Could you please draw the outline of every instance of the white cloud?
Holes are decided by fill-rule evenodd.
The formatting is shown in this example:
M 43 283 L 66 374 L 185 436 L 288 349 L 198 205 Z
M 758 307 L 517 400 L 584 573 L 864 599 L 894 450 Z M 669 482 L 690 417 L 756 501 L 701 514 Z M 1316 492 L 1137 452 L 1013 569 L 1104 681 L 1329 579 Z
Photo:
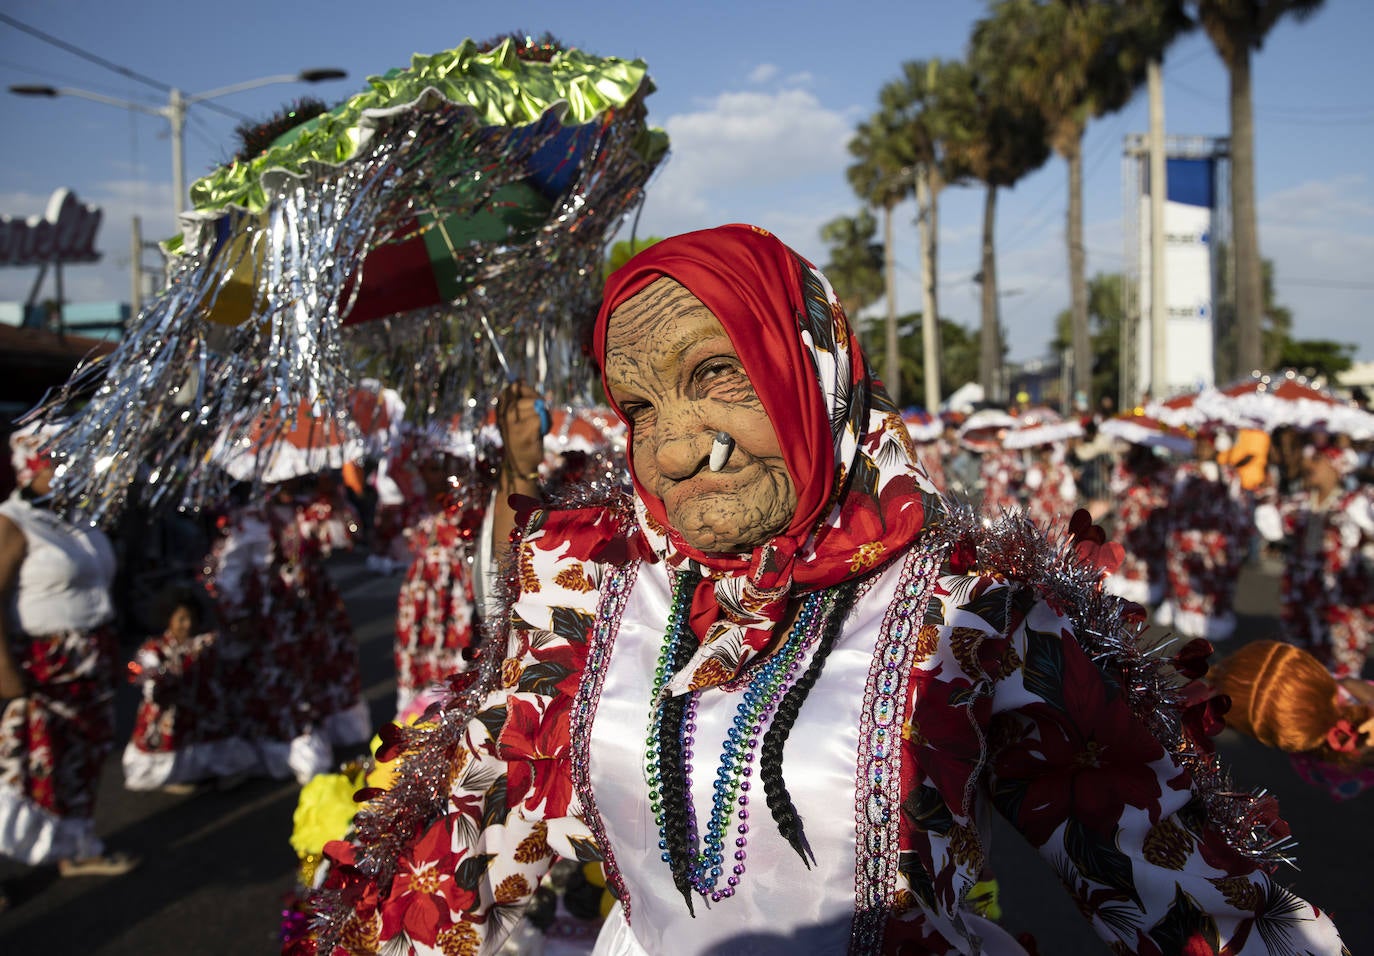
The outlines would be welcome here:
M 748 82 L 758 85 L 765 84 L 777 76 L 779 72 L 779 68 L 775 64 L 767 63 L 762 63 L 755 67 L 748 76 Z
M 131 267 L 132 218 L 141 215 L 143 236 L 146 241 L 164 240 L 173 234 L 171 185 L 152 184 L 137 180 L 110 180 L 78 191 L 77 196 L 84 203 L 102 210 L 102 219 L 95 246 L 102 254 L 101 261 L 91 264 L 74 264 L 63 267 L 63 293 L 67 301 L 129 301 L 132 282 Z M 0 267 L 0 301 L 25 301 L 38 274 L 35 267 Z M 0 212 L 18 218 L 44 214 L 49 197 L 21 192 L 0 194 Z M 50 271 L 39 294 L 40 299 L 54 295 L 54 278 Z M 160 259 L 156 252 L 146 251 L 143 258 L 146 267 L 156 267 Z
M 1261 255 L 1274 261 L 1277 301 L 1291 309 L 1294 317 L 1294 334 L 1301 338 L 1326 339 L 1356 344 L 1358 358 L 1374 359 L 1374 324 L 1369 320 L 1374 293 L 1369 287 L 1369 263 L 1374 260 L 1374 191 L 1365 175 L 1345 175 L 1326 180 L 1308 181 L 1264 197 L 1259 204 Z
M 1326 228 L 1335 222 L 1364 219 L 1366 227 L 1374 224 L 1374 197 L 1370 193 L 1370 183 L 1364 174 L 1346 174 L 1327 180 L 1313 180 L 1267 195 L 1258 203 L 1262 230 L 1271 225 L 1288 226 L 1311 224 Z
M 663 124 L 669 135 L 672 152 L 666 166 L 650 187 L 641 232 L 664 235 L 736 221 L 753 221 L 785 236 L 784 227 L 795 223 L 799 231 L 789 240 L 800 245 L 814 237 L 820 223 L 858 207 L 845 185 L 844 170 L 849 161 L 846 145 L 853 132 L 844 114 L 823 104 L 810 91 L 790 87 L 770 92 L 724 91 L 695 111 L 671 115 Z

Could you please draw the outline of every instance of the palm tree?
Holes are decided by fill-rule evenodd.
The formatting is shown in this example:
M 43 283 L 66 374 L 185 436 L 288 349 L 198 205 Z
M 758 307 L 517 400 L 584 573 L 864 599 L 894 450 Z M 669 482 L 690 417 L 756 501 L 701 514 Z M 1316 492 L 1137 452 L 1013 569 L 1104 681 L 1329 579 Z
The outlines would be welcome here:
M 951 115 L 961 116 L 962 124 L 947 130 L 946 155 L 986 186 L 982 230 L 981 260 L 978 275 L 981 286 L 981 326 L 978 377 L 987 397 L 993 401 L 1002 400 L 1000 367 L 1003 352 L 996 275 L 995 236 L 997 189 L 1008 188 L 1044 163 L 1049 153 L 1043 119 L 1037 109 L 1019 99 L 1000 71 L 1002 64 L 986 50 L 974 44 L 960 84 L 950 83 L 947 94 L 958 99 L 949 103 Z
M 996 0 L 989 16 L 975 25 L 972 43 L 994 62 L 1001 64 L 1000 74 L 1008 92 L 1024 102 L 1034 104 L 1043 119 L 1050 147 L 1066 161 L 1069 174 L 1067 228 L 1075 392 L 1091 396 L 1092 363 L 1083 236 L 1082 187 L 1082 140 L 1088 121 L 1122 108 L 1144 80 L 1149 59 L 1159 56 L 1183 23 L 1160 15 L 1166 5 L 1140 0 Z
M 912 164 L 918 211 L 917 218 L 922 260 L 922 316 L 924 401 L 928 408 L 937 407 L 941 393 L 937 285 L 938 209 L 939 194 L 948 183 L 962 177 L 964 171 L 953 167 L 946 161 L 945 142 L 951 130 L 960 124 L 958 89 L 967 83 L 965 67 L 959 63 L 944 63 L 937 59 L 928 61 L 909 61 L 903 64 L 901 77 L 884 85 L 880 92 L 880 101 L 884 113 L 893 117 L 906 141 L 907 154 Z
M 882 245 L 874 241 L 878 224 L 868 209 L 861 209 L 857 215 L 838 217 L 821 226 L 820 235 L 829 248 L 829 258 L 824 271 L 848 315 L 857 320 L 859 313 L 882 296 L 885 290 L 884 273 L 884 251 Z
M 1322 0 L 1195 0 L 1196 16 L 1228 70 L 1230 85 L 1231 216 L 1236 269 L 1237 356 L 1242 373 L 1263 367 L 1261 322 L 1263 309 L 1263 268 L 1259 249 L 1254 174 L 1253 96 L 1252 98 L 1250 51 L 1260 49 L 1268 33 L 1286 13 L 1297 19 L 1305 18 L 1322 6 Z
M 884 272 L 887 306 L 883 380 L 894 402 L 899 401 L 900 383 L 900 360 L 895 285 L 895 251 L 892 223 L 892 211 L 905 197 L 910 188 L 910 164 L 907 160 L 902 139 L 892 116 L 880 112 L 859 125 L 847 148 L 858 161 L 848 167 L 847 176 L 856 193 L 870 206 L 883 211 Z

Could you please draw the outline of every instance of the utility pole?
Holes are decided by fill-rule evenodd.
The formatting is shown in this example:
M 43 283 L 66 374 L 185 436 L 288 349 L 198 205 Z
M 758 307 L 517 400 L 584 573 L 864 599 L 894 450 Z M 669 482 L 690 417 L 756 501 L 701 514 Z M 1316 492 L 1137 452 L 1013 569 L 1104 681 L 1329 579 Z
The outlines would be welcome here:
M 1168 344 L 1167 325 L 1168 319 L 1165 256 L 1164 212 L 1167 193 L 1167 170 L 1165 150 L 1164 111 L 1161 60 L 1152 58 L 1148 64 L 1147 79 L 1149 99 L 1150 259 L 1151 393 L 1158 401 L 1168 396 Z

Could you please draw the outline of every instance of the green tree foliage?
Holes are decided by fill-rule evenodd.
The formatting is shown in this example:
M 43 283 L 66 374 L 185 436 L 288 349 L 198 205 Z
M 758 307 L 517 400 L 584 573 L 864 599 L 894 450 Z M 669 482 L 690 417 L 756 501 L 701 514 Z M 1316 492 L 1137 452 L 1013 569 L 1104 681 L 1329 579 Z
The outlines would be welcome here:
M 1044 121 L 1051 148 L 1067 161 L 1069 177 L 1067 224 L 1066 228 L 1076 390 L 1090 391 L 1091 356 L 1083 236 L 1082 183 L 1082 138 L 1089 121 L 1123 108 L 1144 81 L 1148 63 L 1159 56 L 1186 22 L 1172 0 L 995 0 L 988 16 L 975 25 L 973 43 L 985 56 L 1000 64 L 1004 83 L 1021 101 L 1033 105 Z
M 829 250 L 829 259 L 823 270 L 848 314 L 856 318 L 863 309 L 879 300 L 884 292 L 884 252 L 882 244 L 876 241 L 877 221 L 866 208 L 856 215 L 837 217 L 822 226 L 820 233 Z
M 1019 93 L 994 51 L 970 43 L 969 66 L 963 73 L 964 83 L 951 82 L 946 88 L 949 114 L 961 117 L 958 121 L 951 120 L 947 148 L 955 162 L 986 187 L 979 275 L 981 287 L 980 360 L 978 380 L 989 398 L 998 400 L 997 388 L 1002 379 L 1000 360 L 1003 350 L 1000 334 L 995 246 L 996 201 L 999 188 L 1008 188 L 1044 163 L 1050 154 L 1043 115 Z
M 652 236 L 641 239 L 617 241 L 612 245 L 604 265 L 604 276 L 608 276 L 623 265 L 636 254 L 662 240 L 660 236 Z
M 940 395 L 941 400 L 966 383 L 977 380 L 979 355 L 979 335 L 950 319 L 941 319 L 939 323 L 941 360 Z M 922 316 L 919 312 L 905 313 L 898 320 L 901 348 L 900 362 L 902 394 L 909 396 L 906 404 L 918 404 L 924 392 L 922 341 Z M 861 319 L 856 321 L 860 343 L 866 355 L 874 354 L 873 350 L 882 346 L 884 331 L 882 321 L 875 320 L 866 322 Z
M 1239 342 L 1243 332 L 1237 319 L 1237 303 L 1224 296 L 1216 296 L 1215 323 L 1215 375 L 1220 383 L 1242 379 L 1255 369 L 1273 370 L 1284 366 L 1281 356 L 1291 337 L 1293 318 L 1291 309 L 1276 302 L 1275 272 L 1272 260 L 1261 260 L 1260 313 L 1261 359 L 1258 365 L 1244 364 L 1240 354 Z M 1233 260 L 1225 243 L 1219 243 L 1215 252 L 1218 264 L 1217 289 L 1224 290 L 1230 288 L 1230 265 Z
M 894 208 L 905 198 L 911 188 L 909 147 L 899 128 L 899 120 L 895 115 L 880 111 L 858 126 L 855 135 L 848 144 L 848 150 L 857 160 L 847 168 L 847 178 L 860 199 L 872 208 L 881 210 L 883 214 L 884 279 L 887 303 L 885 340 L 883 349 L 872 353 L 874 363 L 881 354 L 884 377 L 896 378 L 898 374 L 900 348 L 896 331 L 897 322 L 895 292 L 895 255 L 892 218 Z
M 1104 396 L 1109 396 L 1114 402 L 1119 391 L 1121 331 L 1125 313 L 1123 293 L 1123 275 L 1116 273 L 1098 273 L 1089 280 L 1087 300 L 1090 323 L 1090 338 L 1093 360 L 1090 401 L 1094 402 Z M 1051 345 L 1057 354 L 1063 355 L 1066 350 L 1071 350 L 1072 336 L 1071 311 L 1061 311 L 1056 320 L 1056 335 Z
M 1356 346 L 1348 343 L 1340 343 L 1324 339 L 1299 340 L 1289 339 L 1282 346 L 1279 352 L 1277 366 L 1284 368 L 1293 368 L 1310 377 L 1323 376 L 1331 380 L 1352 366 Z
M 969 170 L 962 164 L 962 153 L 949 148 L 955 140 L 967 140 L 974 134 L 968 129 L 967 94 L 972 82 L 970 71 L 962 62 L 934 60 L 904 62 L 900 76 L 882 87 L 878 96 L 884 114 L 895 118 L 912 168 L 921 254 L 922 313 L 938 315 L 938 274 L 939 196 L 947 184 L 968 178 Z M 926 404 L 934 403 L 941 392 L 941 363 L 938 334 L 933 329 L 923 343 L 926 390 L 922 395 Z

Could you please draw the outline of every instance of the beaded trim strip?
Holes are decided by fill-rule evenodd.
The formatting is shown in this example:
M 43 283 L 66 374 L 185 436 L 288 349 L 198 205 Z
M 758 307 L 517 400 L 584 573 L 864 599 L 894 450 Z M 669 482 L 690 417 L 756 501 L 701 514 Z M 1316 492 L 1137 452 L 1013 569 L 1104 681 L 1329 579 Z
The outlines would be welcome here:
M 571 713 L 569 727 L 572 783 L 583 807 L 583 819 L 602 852 L 607 884 L 619 901 L 628 924 L 631 913 L 631 901 L 617 865 L 595 799 L 590 779 L 590 753 L 591 733 L 595 712 L 607 671 L 607 666 L 625 606 L 637 578 L 640 560 L 609 567 L 601 589 L 584 670 Z
M 849 950 L 850 954 L 879 953 L 898 877 L 901 731 L 905 699 L 917 634 L 931 596 L 933 583 L 945 549 L 922 544 L 909 552 L 900 571 L 896 598 L 888 607 L 869 668 L 860 723 L 855 805 L 856 839 L 855 909 Z

